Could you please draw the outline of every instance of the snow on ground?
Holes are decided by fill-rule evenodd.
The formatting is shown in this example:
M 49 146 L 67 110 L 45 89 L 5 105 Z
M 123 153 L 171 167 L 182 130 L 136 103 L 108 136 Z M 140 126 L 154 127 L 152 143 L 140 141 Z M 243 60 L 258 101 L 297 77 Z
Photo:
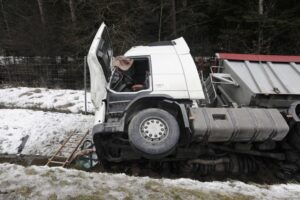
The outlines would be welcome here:
M 0 154 L 8 153 L 9 154 L 14 154 L 18 153 L 18 148 L 21 144 L 24 137 L 28 135 L 28 139 L 21 153 L 28 155 L 41 155 L 46 156 L 51 155 L 52 152 L 58 149 L 64 139 L 74 131 L 79 134 L 83 134 L 92 127 L 93 117 L 92 115 L 58 113 L 52 112 L 37 111 L 22 109 L 0 109 Z
M 218 182 L 220 181 L 206 182 L 201 182 L 188 179 L 179 179 L 175 180 L 167 179 L 153 179 L 146 177 L 133 177 L 123 174 L 93 173 L 85 172 L 72 169 L 56 168 L 51 168 L 43 166 L 35 166 L 25 167 L 17 165 L 4 163 L 0 165 L 0 198 L 8 200 L 11 199 L 88 199 L 94 200 L 95 199 L 219 199 L 228 200 L 239 199 L 243 200 L 254 199 L 299 199 L 300 195 L 300 185 L 292 184 L 268 185 L 246 184 L 242 182 L 236 181 Z
M 16 88 L 6 88 L 0 89 L 0 107 L 11 108 L 18 108 L 37 109 L 53 111 L 69 112 L 76 113 L 82 113 L 85 111 L 84 98 L 84 91 L 80 90 L 51 89 L 41 88 L 37 88 L 20 87 Z M 87 93 L 87 111 L 91 114 L 93 111 L 93 106 L 91 100 L 90 93 Z
M 114 199 L 224 199 L 228 200 L 233 199 L 300 199 L 300 185 L 292 184 L 269 185 L 246 184 L 241 182 L 235 181 L 220 182 L 216 181 L 210 182 L 201 182 L 188 179 L 178 179 L 174 180 L 166 179 L 153 179 L 146 177 L 131 177 L 123 174 L 91 173 L 71 169 L 55 168 L 50 168 L 43 166 L 35 166 L 25 167 L 17 165 L 4 163 L 0 165 L 0 199 Z M 0 107 L 11 108 L 28 108 L 26 109 L 0 109 L 0 154 L 14 154 L 18 153 L 18 147 L 22 144 L 22 140 L 28 135 L 28 139 L 21 153 L 24 154 L 44 155 L 48 156 L 59 147 L 61 142 L 70 134 L 74 131 L 79 133 L 83 133 L 92 127 L 93 119 L 93 115 L 88 115 L 76 114 L 84 111 L 84 95 L 83 91 L 70 90 L 50 90 L 42 88 L 8 88 L 4 89 L 0 89 Z M 29 109 L 39 109 L 51 111 L 72 112 L 68 114 L 55 112 L 34 111 Z M 89 113 L 93 111 L 91 102 L 88 102 L 88 109 Z

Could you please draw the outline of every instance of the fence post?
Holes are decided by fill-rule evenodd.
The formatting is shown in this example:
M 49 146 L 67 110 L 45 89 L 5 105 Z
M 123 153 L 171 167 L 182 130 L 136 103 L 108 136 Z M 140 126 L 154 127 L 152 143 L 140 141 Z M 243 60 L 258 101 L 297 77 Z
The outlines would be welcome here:
M 85 114 L 87 114 L 87 88 L 86 83 L 87 79 L 86 81 L 87 78 L 86 76 L 87 68 L 86 70 L 87 66 L 87 58 L 88 57 L 84 56 L 84 83 L 85 97 Z

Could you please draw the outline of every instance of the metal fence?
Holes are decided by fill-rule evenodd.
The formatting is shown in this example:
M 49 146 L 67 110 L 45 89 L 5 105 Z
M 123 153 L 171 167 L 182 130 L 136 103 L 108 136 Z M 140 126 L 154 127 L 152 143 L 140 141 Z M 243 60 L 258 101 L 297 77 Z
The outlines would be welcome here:
M 14 56 L 2 57 L 0 55 L 0 87 L 6 85 L 16 87 L 44 87 L 49 88 L 72 89 L 85 89 L 89 90 L 90 84 L 90 77 L 89 70 L 86 64 L 84 57 L 80 58 L 60 57 L 12 57 Z M 215 57 L 207 57 L 199 56 L 194 58 L 199 71 L 203 71 L 206 76 L 209 72 L 209 66 L 216 65 L 216 61 Z
M 76 59 L 68 57 L 63 58 L 61 57 L 16 57 L 10 56 L 8 57 L 0 57 L 0 85 L 18 86 L 31 87 L 45 87 L 50 88 L 73 89 L 84 89 L 85 85 L 89 86 L 89 73 L 87 68 L 85 64 L 85 58 L 76 58 Z

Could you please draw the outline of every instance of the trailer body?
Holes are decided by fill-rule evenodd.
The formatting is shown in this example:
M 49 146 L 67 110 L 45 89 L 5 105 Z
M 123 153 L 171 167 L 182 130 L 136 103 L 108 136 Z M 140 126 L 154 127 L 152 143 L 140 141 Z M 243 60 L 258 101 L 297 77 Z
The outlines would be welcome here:
M 279 108 L 284 108 L 289 107 L 291 103 L 300 99 L 300 61 L 299 56 L 281 56 L 261 55 L 231 54 L 221 53 L 216 56 L 221 62 L 222 69 L 219 69 L 224 73 L 230 75 L 230 76 L 236 84 L 234 89 L 232 84 L 222 85 L 224 89 L 238 104 L 246 106 L 274 107 Z

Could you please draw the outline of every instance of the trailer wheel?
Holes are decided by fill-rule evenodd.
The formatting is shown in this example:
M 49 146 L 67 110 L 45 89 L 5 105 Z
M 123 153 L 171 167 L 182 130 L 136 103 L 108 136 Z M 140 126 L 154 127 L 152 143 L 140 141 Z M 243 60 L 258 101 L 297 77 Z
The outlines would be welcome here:
M 130 142 L 132 146 L 140 152 L 141 152 L 144 157 L 155 159 L 156 158 L 160 158 L 170 154 L 175 148 L 179 138 L 180 131 L 179 126 L 175 117 L 166 111 L 160 109 L 152 108 L 141 111 L 133 117 L 129 125 L 128 133 Z

